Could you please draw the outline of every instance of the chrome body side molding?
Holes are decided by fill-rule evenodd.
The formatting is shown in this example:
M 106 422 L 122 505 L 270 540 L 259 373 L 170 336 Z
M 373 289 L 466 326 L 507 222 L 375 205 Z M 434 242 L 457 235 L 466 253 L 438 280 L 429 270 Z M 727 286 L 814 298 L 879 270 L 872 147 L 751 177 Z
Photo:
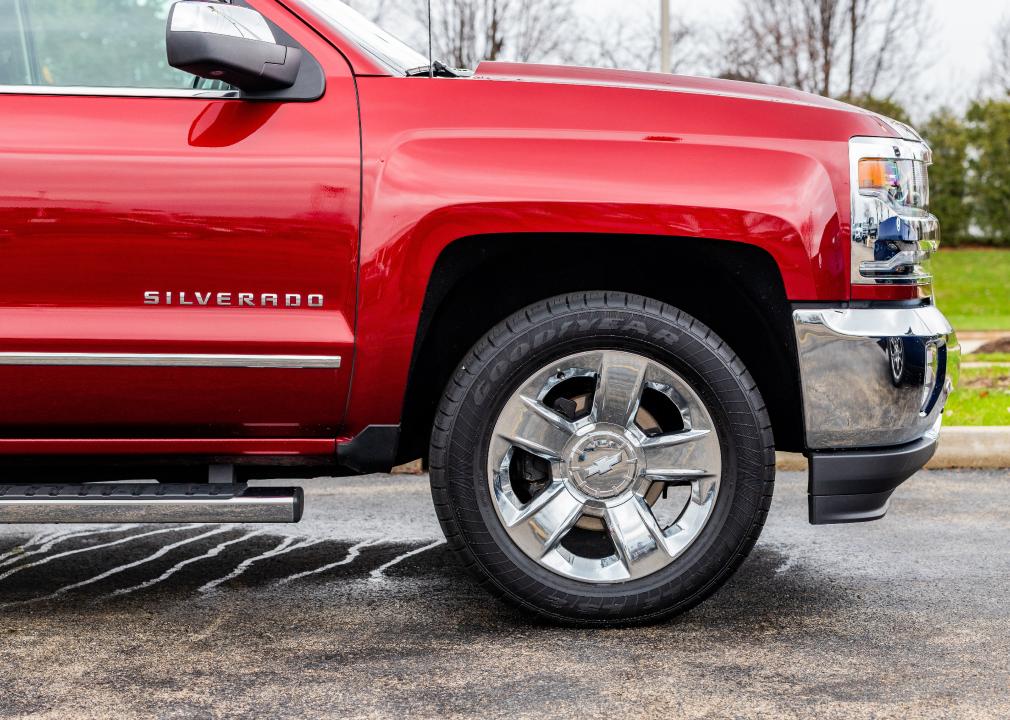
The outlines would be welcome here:
M 316 369 L 337 369 L 341 367 L 341 356 L 195 354 L 93 353 L 1 352 L 0 365 L 31 366 L 111 366 L 134 367 L 195 367 L 250 368 Z
M 235 90 L 219 90 L 176 88 L 132 88 L 110 87 L 60 86 L 8 85 L 0 85 L 0 95 L 72 96 L 114 97 L 135 98 L 191 98 L 211 100 L 230 99 L 240 99 L 240 93 Z

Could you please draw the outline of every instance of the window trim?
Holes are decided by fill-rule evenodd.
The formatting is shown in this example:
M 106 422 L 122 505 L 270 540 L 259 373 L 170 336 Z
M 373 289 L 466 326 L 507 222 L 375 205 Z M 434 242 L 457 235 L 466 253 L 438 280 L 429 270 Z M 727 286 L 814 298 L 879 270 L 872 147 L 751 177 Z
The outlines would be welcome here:
M 13 95 L 34 96 L 75 97 L 148 98 L 257 101 L 274 102 L 312 102 L 322 98 L 326 89 L 326 71 L 313 54 L 292 38 L 286 30 L 268 19 L 270 25 L 304 53 L 303 67 L 295 87 L 275 93 L 246 94 L 237 89 L 227 90 L 212 90 L 196 88 L 129 88 L 110 86 L 0 85 L 0 97 Z M 33 82 L 38 81 L 36 68 L 37 56 L 32 46 L 34 38 L 28 28 L 30 21 L 27 7 L 23 7 L 24 0 L 15 0 L 16 7 L 23 11 L 18 17 L 23 44 L 30 56 L 29 79 Z M 310 61 L 318 69 L 320 85 L 317 93 L 305 94 L 305 89 L 300 87 L 304 76 L 306 61 Z M 247 0 L 224 0 L 230 2 L 256 10 Z
M 26 14 L 22 0 L 16 0 L 14 3 L 14 12 L 17 25 L 16 30 L 20 39 L 20 46 L 25 74 L 30 83 L 35 81 L 34 60 L 34 52 L 29 46 L 29 35 L 26 31 Z
M 0 85 L 0 95 L 67 96 L 121 97 L 132 98 L 176 98 L 219 99 L 244 99 L 238 90 L 176 89 L 102 87 L 80 86 L 42 86 L 20 85 Z

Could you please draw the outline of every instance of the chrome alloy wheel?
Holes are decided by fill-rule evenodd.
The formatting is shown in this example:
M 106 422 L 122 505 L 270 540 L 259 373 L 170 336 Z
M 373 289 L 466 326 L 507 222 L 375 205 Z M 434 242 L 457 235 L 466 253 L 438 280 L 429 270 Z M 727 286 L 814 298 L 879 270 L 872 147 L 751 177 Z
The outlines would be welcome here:
M 561 576 L 592 583 L 615 583 L 646 577 L 669 565 L 697 539 L 712 514 L 721 484 L 721 447 L 712 417 L 697 394 L 677 373 L 660 363 L 634 353 L 612 350 L 579 353 L 550 364 L 525 381 L 506 403 L 495 424 L 488 453 L 487 476 L 497 515 L 514 543 L 531 559 Z

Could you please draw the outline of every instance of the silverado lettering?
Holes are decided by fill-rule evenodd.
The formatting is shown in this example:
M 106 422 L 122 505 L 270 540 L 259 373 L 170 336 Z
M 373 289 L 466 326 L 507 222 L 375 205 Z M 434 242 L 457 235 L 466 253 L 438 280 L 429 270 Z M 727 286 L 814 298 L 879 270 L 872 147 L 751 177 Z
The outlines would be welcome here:
M 212 306 L 227 307 L 255 307 L 322 308 L 326 302 L 323 294 L 279 293 L 223 292 L 156 291 L 144 291 L 144 305 Z

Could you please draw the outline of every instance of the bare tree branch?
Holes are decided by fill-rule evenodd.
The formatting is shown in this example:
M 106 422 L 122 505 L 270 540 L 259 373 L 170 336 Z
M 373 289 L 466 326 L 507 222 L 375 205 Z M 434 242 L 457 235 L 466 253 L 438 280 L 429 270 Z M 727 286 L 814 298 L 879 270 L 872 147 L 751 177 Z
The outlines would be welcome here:
M 925 0 L 742 0 L 738 28 L 722 35 L 720 46 L 730 49 L 720 62 L 722 75 L 791 86 L 803 90 L 829 96 L 876 96 L 887 99 L 908 87 L 927 66 L 927 45 L 923 42 L 932 19 Z
M 991 50 L 992 75 L 989 81 L 995 88 L 997 92 L 1004 94 L 1010 94 L 1010 14 L 1004 16 L 995 29 L 995 40 Z
M 661 63 L 660 19 L 658 12 L 643 16 L 622 14 L 612 14 L 583 30 L 582 36 L 573 53 L 563 57 L 567 61 L 589 66 L 659 71 Z M 698 55 L 697 41 L 701 30 L 674 16 L 671 20 L 670 35 L 672 52 L 671 65 L 672 72 L 680 72 L 695 62 Z
M 345 3 L 366 17 L 377 23 L 383 22 L 387 16 L 388 5 L 387 0 L 344 0 Z
M 437 56 L 456 67 L 474 67 L 482 60 L 510 59 L 524 62 L 566 59 L 579 37 L 577 17 L 573 9 L 573 0 L 433 0 L 434 43 Z M 427 0 L 414 0 L 413 14 L 415 22 L 424 28 L 427 23 Z

